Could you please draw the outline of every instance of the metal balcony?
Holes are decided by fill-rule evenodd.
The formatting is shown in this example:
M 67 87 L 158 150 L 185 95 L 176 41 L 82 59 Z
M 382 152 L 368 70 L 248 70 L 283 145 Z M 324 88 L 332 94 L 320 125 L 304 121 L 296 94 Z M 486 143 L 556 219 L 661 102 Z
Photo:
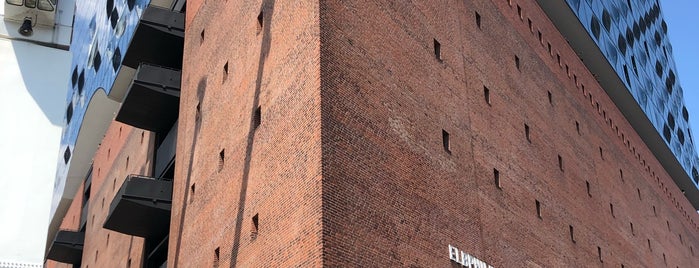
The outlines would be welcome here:
M 121 107 L 116 117 L 117 121 L 139 128 L 156 132 L 167 132 L 178 118 L 179 110 L 179 101 L 181 78 L 181 71 L 156 66 L 145 64 L 141 64 L 138 68 L 125 96 Z
M 170 216 L 172 193 L 172 182 L 136 175 L 129 175 L 118 191 L 111 203 L 109 213 L 102 227 L 122 233 L 146 238 L 153 237 L 162 237 L 166 235 L 169 229 Z
M 60 230 L 51 244 L 46 258 L 59 262 L 77 265 L 81 263 L 84 241 L 85 232 L 79 232 L 63 230 Z
M 157 7 L 150 5 L 144 12 L 122 63 L 122 64 L 132 68 L 136 68 L 142 63 L 148 63 L 177 69 L 181 69 L 184 39 L 185 18 L 184 13 L 174 12 L 167 9 Z

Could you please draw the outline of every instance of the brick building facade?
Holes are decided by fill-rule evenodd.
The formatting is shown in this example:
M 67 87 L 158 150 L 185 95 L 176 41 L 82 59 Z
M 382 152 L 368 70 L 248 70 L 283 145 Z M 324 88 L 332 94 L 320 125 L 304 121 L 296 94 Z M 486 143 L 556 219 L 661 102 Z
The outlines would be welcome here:
M 699 263 L 699 218 L 694 207 L 567 41 L 535 0 L 410 2 L 337 1 L 187 1 L 181 84 L 172 190 L 172 207 L 168 238 L 155 242 L 102 228 L 121 186 L 129 174 L 163 177 L 154 166 L 166 132 L 144 131 L 114 120 L 94 156 L 89 192 L 79 189 L 60 228 L 79 230 L 82 204 L 88 203 L 81 262 L 82 267 L 157 267 L 147 261 L 156 243 L 166 242 L 168 267 L 459 267 L 467 254 L 493 267 L 696 267 Z M 53 268 L 65 265 L 48 261 Z

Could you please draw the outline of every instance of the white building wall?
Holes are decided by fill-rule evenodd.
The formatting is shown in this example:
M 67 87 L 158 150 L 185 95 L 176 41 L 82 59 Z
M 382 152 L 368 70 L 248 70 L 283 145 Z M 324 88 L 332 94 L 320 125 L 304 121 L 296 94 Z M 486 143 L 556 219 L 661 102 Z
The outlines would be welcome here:
M 59 25 L 53 28 L 35 28 L 34 35 L 28 38 L 22 37 L 16 32 L 20 24 L 4 19 L 4 0 L 0 5 L 0 171 L 0 255 L 0 267 L 41 267 L 44 257 L 51 202 L 57 162 L 62 128 L 65 123 L 65 101 L 68 87 L 71 55 L 66 49 L 70 41 L 70 24 L 72 20 L 74 1 L 58 1 L 66 5 L 57 17 L 57 23 L 67 25 Z

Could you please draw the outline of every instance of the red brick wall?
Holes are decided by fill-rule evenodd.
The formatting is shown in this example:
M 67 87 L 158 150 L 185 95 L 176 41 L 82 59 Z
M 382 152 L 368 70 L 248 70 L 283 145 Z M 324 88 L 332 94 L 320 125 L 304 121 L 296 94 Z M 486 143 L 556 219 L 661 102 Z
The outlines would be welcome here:
M 108 213 L 111 202 L 128 174 L 150 175 L 152 163 L 153 145 L 153 137 L 151 133 L 117 122 L 113 121 L 106 133 L 93 159 L 92 181 L 89 200 L 82 263 L 82 267 L 130 267 L 140 267 L 143 260 L 143 239 L 101 228 Z M 64 218 L 60 229 L 78 230 L 83 196 L 83 185 L 78 191 L 68 212 Z M 47 261 L 48 267 L 73 267 L 65 264 Z
M 205 1 L 197 10 L 187 9 L 189 21 L 186 29 L 183 76 L 168 265 L 172 267 L 313 267 L 321 265 L 321 239 L 320 104 L 318 1 L 267 1 L 260 1 Z M 261 107 L 261 124 L 255 129 L 252 117 L 257 106 Z M 254 233 L 252 217 L 258 215 L 259 229 Z M 262 10 L 262 27 L 258 25 L 258 16 Z M 228 74 L 223 70 L 228 63 Z
M 654 157 L 533 0 L 501 1 L 435 1 L 429 2 L 321 1 L 321 91 L 323 158 L 323 263 L 328 266 L 388 267 L 395 266 L 449 267 L 448 244 L 455 246 L 496 267 L 582 267 L 602 265 L 597 251 L 600 247 L 604 267 L 629 267 L 695 267 L 699 262 L 698 216 Z M 442 130 L 449 132 L 451 154 L 443 149 Z M 503 189 L 494 186 L 493 169 L 498 169 Z M 434 39 L 441 43 L 441 60 L 435 59 Z M 484 102 L 484 86 L 489 89 L 491 104 Z M 536 201 L 541 202 L 541 219 L 536 214 Z M 574 227 L 575 243 L 570 240 L 569 225 Z M 530 128 L 531 142 L 525 137 L 525 123 Z M 476 27 L 476 11 L 481 17 L 481 28 Z M 515 55 L 519 58 L 520 68 L 515 67 Z M 531 19 L 534 30 L 530 30 L 527 19 Z M 523 10 L 520 20 L 517 5 Z M 561 156 L 563 167 L 557 165 Z
M 83 197 L 81 193 L 83 193 L 84 185 L 85 184 L 81 184 L 77 191 L 77 193 L 70 206 L 63 219 L 59 228 L 61 230 L 65 230 L 78 231 L 80 222 L 82 201 Z M 45 267 L 48 268 L 72 268 L 72 265 L 62 263 L 51 260 L 47 260 Z

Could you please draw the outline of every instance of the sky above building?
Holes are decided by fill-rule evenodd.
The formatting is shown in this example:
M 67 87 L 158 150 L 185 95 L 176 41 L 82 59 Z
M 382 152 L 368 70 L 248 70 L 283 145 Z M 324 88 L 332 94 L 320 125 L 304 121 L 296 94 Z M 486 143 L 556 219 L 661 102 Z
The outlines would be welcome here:
M 683 90 L 685 103 L 690 114 L 690 125 L 694 131 L 692 134 L 695 146 L 699 148 L 698 143 L 699 133 L 695 133 L 699 130 L 699 51 L 696 46 L 699 41 L 699 15 L 696 10 L 699 10 L 699 1 L 693 0 L 662 0 L 660 3 L 663 16 L 668 25 L 668 36 L 672 45 L 673 53 L 680 83 Z

